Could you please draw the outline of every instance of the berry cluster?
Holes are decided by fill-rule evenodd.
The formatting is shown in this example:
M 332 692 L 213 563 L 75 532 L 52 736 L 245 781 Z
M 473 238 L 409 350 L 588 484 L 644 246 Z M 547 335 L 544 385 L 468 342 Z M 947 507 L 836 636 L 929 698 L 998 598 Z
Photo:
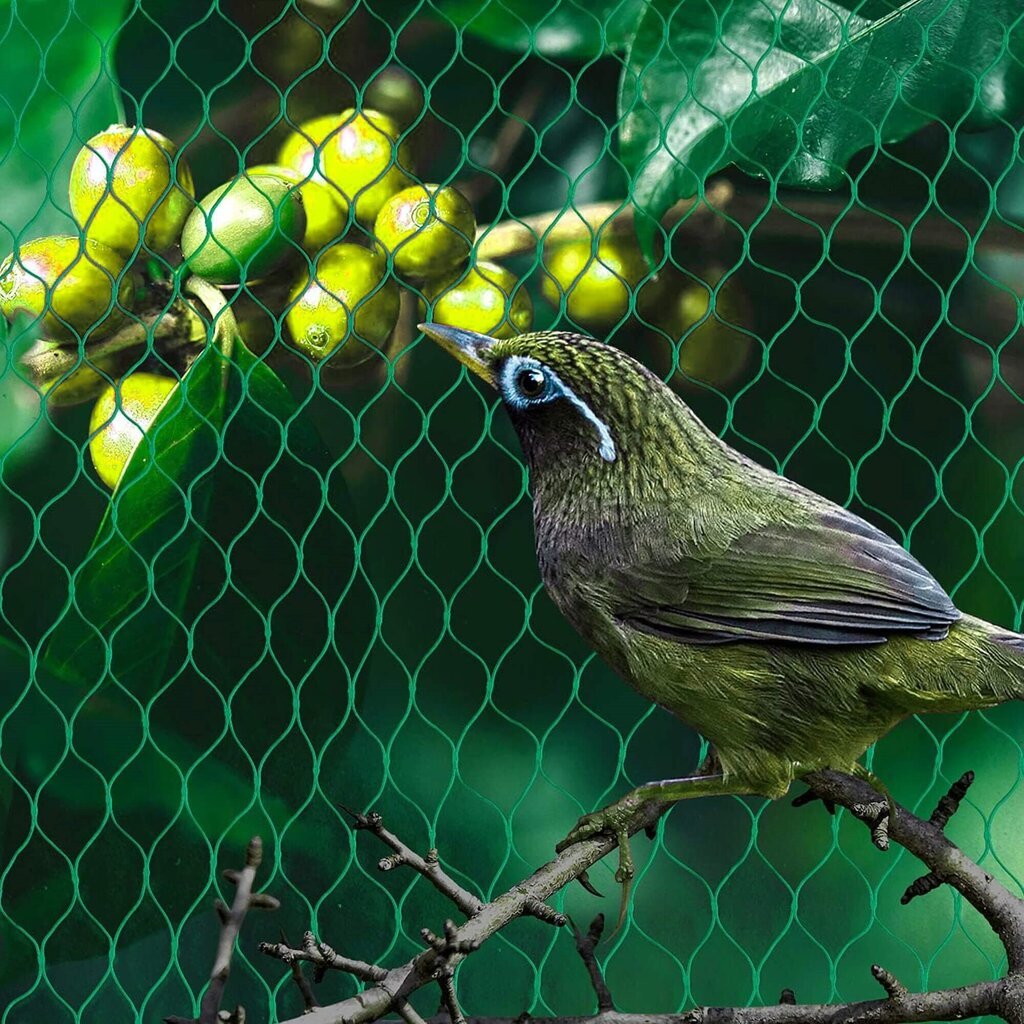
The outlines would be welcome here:
M 413 181 L 413 156 L 402 132 L 409 119 L 385 96 L 391 113 L 365 107 L 307 120 L 285 138 L 274 163 L 251 166 L 196 201 L 191 171 L 171 140 L 150 129 L 115 124 L 86 142 L 73 164 L 68 198 L 79 234 L 35 239 L 22 245 L 0 265 L 0 314 L 31 316 L 42 336 L 21 363 L 51 404 L 66 405 L 96 399 L 89 447 L 100 479 L 114 488 L 137 445 L 208 335 L 168 283 L 168 274 L 203 281 L 231 307 L 243 338 L 252 345 L 277 337 L 308 362 L 350 369 L 384 352 L 396 328 L 403 286 L 418 296 L 421 317 L 499 337 L 528 332 L 533 325 L 533 305 L 524 283 L 507 267 L 477 256 L 477 222 L 471 203 L 458 188 Z M 544 246 L 540 293 L 575 322 L 596 332 L 616 324 L 637 308 L 646 321 L 678 338 L 695 319 L 708 318 L 708 291 L 691 282 L 649 278 L 647 267 L 631 237 L 593 229 L 580 219 L 580 232 Z M 159 358 L 140 358 L 140 348 L 152 342 Z

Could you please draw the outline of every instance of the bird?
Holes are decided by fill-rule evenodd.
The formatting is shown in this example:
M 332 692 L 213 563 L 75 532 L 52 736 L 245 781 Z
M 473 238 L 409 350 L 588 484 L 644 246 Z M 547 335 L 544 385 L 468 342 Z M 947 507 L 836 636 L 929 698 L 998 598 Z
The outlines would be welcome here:
M 431 322 L 419 328 L 497 392 L 519 438 L 529 472 L 538 565 L 547 591 L 568 622 L 630 686 L 705 736 L 714 752 L 697 774 L 642 784 L 608 807 L 583 816 L 556 849 L 604 833 L 617 837 L 620 857 L 616 878 L 626 890 L 634 872 L 626 825 L 642 803 L 731 794 L 780 798 L 802 777 L 825 768 L 866 778 L 880 793 L 877 817 L 896 815 L 893 798 L 860 761 L 867 748 L 912 714 L 984 709 L 1024 695 L 1024 636 L 959 611 L 941 585 L 900 543 L 849 510 L 747 458 L 712 432 L 671 388 L 638 361 L 612 345 L 572 332 L 544 331 L 501 339 Z

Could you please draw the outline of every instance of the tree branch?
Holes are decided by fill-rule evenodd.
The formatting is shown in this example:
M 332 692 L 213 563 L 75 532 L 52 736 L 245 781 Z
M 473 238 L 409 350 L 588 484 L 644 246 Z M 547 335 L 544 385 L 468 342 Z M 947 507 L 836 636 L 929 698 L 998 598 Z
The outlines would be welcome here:
M 252 893 L 255 877 L 262 860 L 262 841 L 258 836 L 251 839 L 247 847 L 245 866 L 241 871 L 225 870 L 222 877 L 235 885 L 235 895 L 230 908 L 219 899 L 214 903 L 220 922 L 220 933 L 209 985 L 202 999 L 198 1018 L 192 1019 L 173 1016 L 165 1018 L 166 1024 L 222 1024 L 226 1021 L 244 1024 L 245 1012 L 241 1006 L 226 1014 L 221 1008 L 224 992 L 229 975 L 235 944 L 247 913 L 249 909 L 278 909 L 279 903 L 274 897 L 260 893 Z
M 897 208 L 877 211 L 863 207 L 851 207 L 844 197 L 787 196 L 775 202 L 756 191 L 738 193 L 725 178 L 710 182 L 703 196 L 678 202 L 662 217 L 661 226 L 667 231 L 688 219 L 705 232 L 710 217 L 719 225 L 733 224 L 747 239 L 790 242 L 795 239 L 825 241 L 829 246 L 847 241 L 860 245 L 879 245 L 900 251 L 909 245 L 945 252 L 990 251 L 1018 251 L 1024 238 L 1024 229 L 1002 220 L 953 211 L 918 211 Z M 541 244 L 594 238 L 597 233 L 619 235 L 633 232 L 634 207 L 625 199 L 554 210 L 478 227 L 474 257 L 496 261 L 514 255 L 537 253 Z
M 617 843 L 612 836 L 599 836 L 574 845 L 493 901 L 483 904 L 461 926 L 447 921 L 443 937 L 424 930 L 427 949 L 404 964 L 386 971 L 382 979 L 362 992 L 341 1002 L 317 1008 L 286 1024 L 362 1024 L 382 1018 L 418 989 L 437 982 L 484 942 L 514 920 L 531 914 L 560 927 L 567 919 L 550 908 L 545 901 L 585 872 L 615 848 Z M 655 824 L 670 805 L 663 803 L 650 803 L 638 809 L 629 822 L 627 832 L 632 835 Z M 281 958 L 280 950 L 263 950 Z
M 662 1024 L 906 1024 L 912 1022 L 956 1020 L 971 1016 L 998 1015 L 1011 1024 L 1024 1024 L 1024 903 L 963 853 L 942 832 L 974 778 L 970 772 L 953 785 L 928 821 L 897 805 L 887 830 L 888 837 L 923 862 L 938 885 L 951 884 L 991 925 L 1007 950 L 1008 972 L 1005 978 L 949 989 L 914 994 L 885 967 L 871 964 L 871 973 L 884 991 L 884 998 L 845 1004 L 797 1004 L 791 991 L 785 989 L 778 1005 L 767 1007 L 702 1007 L 680 1014 L 631 1014 L 617 1012 L 593 952 L 601 932 L 597 920 L 586 937 L 577 933 L 577 947 L 591 977 L 598 1003 L 598 1014 L 585 1017 L 535 1018 L 464 1018 L 465 1024 Z M 430 868 L 430 858 L 419 858 L 373 816 L 357 816 L 357 826 L 372 832 L 396 852 L 379 865 L 386 870 L 403 863 L 419 871 L 470 915 L 462 925 L 446 921 L 443 937 L 424 929 L 427 950 L 396 968 L 372 967 L 379 980 L 357 995 L 328 1006 L 314 1008 L 286 1024 L 368 1024 L 396 1012 L 408 1022 L 408 996 L 428 984 L 441 984 L 443 1005 L 449 1009 L 426 1024 L 463 1024 L 462 1012 L 454 1000 L 453 971 L 463 959 L 511 921 L 531 913 L 557 924 L 565 921 L 544 902 L 555 892 L 579 877 L 616 846 L 613 837 L 596 837 L 571 847 L 503 895 L 470 911 L 469 895 L 449 879 L 450 885 L 436 881 L 440 868 Z M 830 770 L 806 775 L 814 799 L 849 810 L 877 834 L 879 794 L 865 781 Z M 629 835 L 653 827 L 669 805 L 654 802 L 638 809 L 628 826 Z M 279 946 L 263 949 L 287 962 L 302 953 Z M 812 798 L 805 794 L 795 802 L 806 803 Z

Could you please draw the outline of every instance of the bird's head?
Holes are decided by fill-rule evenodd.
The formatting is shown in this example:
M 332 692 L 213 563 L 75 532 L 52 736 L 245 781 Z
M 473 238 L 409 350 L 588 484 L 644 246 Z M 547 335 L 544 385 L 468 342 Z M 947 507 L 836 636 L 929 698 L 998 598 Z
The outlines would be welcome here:
M 694 454 L 689 450 L 710 434 L 661 380 L 630 356 L 612 346 L 581 335 L 564 332 L 535 332 L 501 340 L 463 329 L 435 324 L 422 324 L 420 329 L 498 392 L 520 438 L 531 469 L 538 472 L 562 470 L 610 479 L 637 469 L 647 475 L 659 473 L 657 464 L 672 452 L 684 464 Z

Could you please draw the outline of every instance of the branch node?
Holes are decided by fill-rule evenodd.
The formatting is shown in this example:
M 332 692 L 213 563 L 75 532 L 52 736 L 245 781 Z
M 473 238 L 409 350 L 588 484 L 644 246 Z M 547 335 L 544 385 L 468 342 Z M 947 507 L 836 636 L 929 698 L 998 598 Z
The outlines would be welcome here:
M 406 863 L 405 858 L 400 854 L 396 853 L 382 858 L 378 861 L 378 869 L 383 872 L 387 872 Z
M 975 780 L 975 772 L 968 771 L 952 784 L 947 792 L 940 800 L 929 819 L 930 823 L 939 829 L 944 830 L 949 820 L 957 811 L 968 790 Z
M 901 905 L 907 905 L 914 899 L 932 892 L 943 884 L 941 879 L 933 872 L 929 872 L 918 878 L 908 886 L 900 900 Z
M 360 812 L 359 813 L 344 805 L 340 804 L 338 806 L 353 819 L 353 828 L 356 830 L 364 830 L 376 832 L 382 827 L 382 816 L 377 812 L 373 811 L 365 814 Z
M 280 902 L 277 898 L 265 893 L 257 893 L 250 896 L 248 905 L 251 909 L 270 910 L 276 910 L 280 908 Z
M 885 991 L 889 1000 L 896 1002 L 903 1000 L 909 994 L 907 988 L 896 978 L 894 974 L 878 964 L 873 964 L 870 969 L 873 976 Z
M 615 1010 L 614 1002 L 601 967 L 597 960 L 595 950 L 600 941 L 605 925 L 604 913 L 599 913 L 590 924 L 587 934 L 583 935 L 573 922 L 573 928 L 576 948 L 587 970 L 596 995 L 599 1014 Z
M 258 951 L 271 957 L 279 960 L 287 965 L 293 964 L 297 962 L 294 949 L 293 951 L 285 942 L 272 943 L 264 941 L 260 941 L 257 946 Z
M 555 927 L 563 927 L 568 921 L 566 915 L 555 910 L 543 901 L 535 897 L 527 897 L 523 906 L 524 912 Z

